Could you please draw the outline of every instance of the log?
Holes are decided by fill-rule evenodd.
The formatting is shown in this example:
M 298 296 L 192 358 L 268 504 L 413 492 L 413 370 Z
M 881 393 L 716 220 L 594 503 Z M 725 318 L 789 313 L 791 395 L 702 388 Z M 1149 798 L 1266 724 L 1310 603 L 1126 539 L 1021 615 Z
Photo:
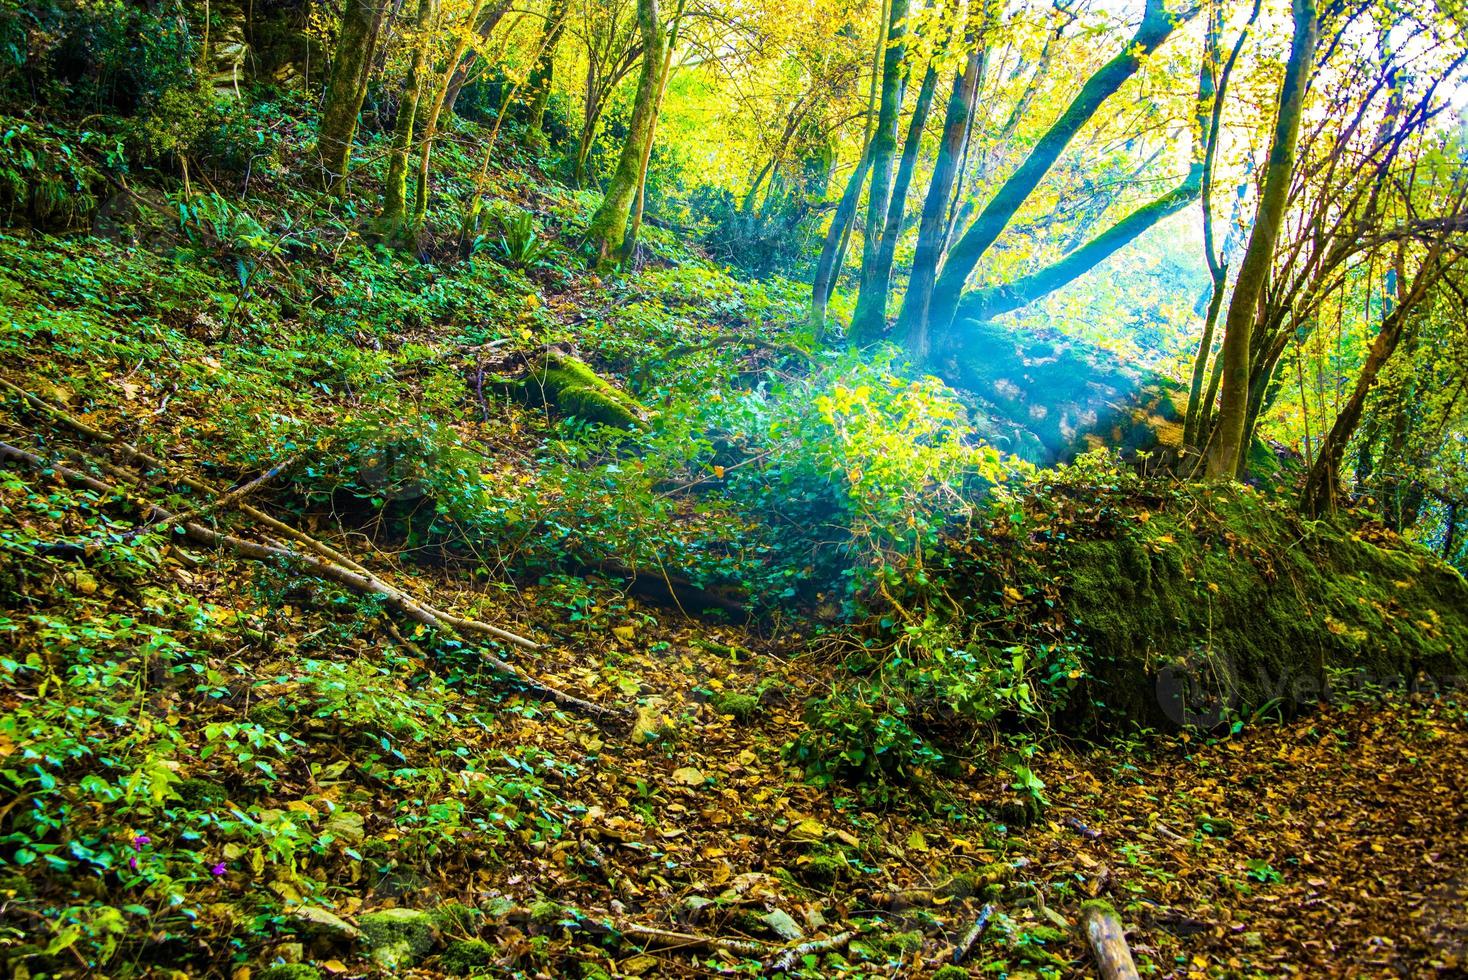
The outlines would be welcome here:
M 1139 976 L 1125 937 L 1125 930 L 1118 915 L 1109 903 L 1101 900 L 1093 900 L 1082 904 L 1080 919 L 1081 930 L 1095 957 L 1100 975 L 1105 980 L 1139 980 Z

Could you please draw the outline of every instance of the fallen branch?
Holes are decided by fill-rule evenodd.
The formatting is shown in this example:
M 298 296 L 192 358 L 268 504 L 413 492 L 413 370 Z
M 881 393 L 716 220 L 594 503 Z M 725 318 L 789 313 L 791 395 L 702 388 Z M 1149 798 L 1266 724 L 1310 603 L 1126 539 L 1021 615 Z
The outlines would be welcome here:
M 344 586 L 358 592 L 382 596 L 389 606 L 414 621 L 452 633 L 460 623 L 493 635 L 514 636 L 495 627 L 440 613 L 373 575 L 365 574 L 318 557 L 275 545 L 264 544 L 217 531 L 192 521 L 180 521 L 177 515 L 160 506 L 89 475 L 1 442 L 0 457 L 15 460 L 42 471 L 52 471 L 70 481 L 104 495 L 130 498 L 144 510 L 145 516 L 182 528 L 188 537 L 203 544 L 228 548 L 245 557 L 256 560 L 280 560 L 295 564 L 315 576 Z M 482 649 L 479 655 L 496 671 L 553 702 L 602 720 L 625 720 L 628 713 L 595 704 L 532 679 L 508 663 Z
M 768 964 L 770 970 L 789 972 L 803 956 L 842 949 L 856 936 L 856 932 L 849 930 L 829 938 L 808 941 L 787 949 Z
M 384 594 L 401 593 L 350 557 L 239 499 L 244 494 L 237 494 L 231 504 L 240 512 L 280 535 L 310 550 L 322 560 L 351 571 L 373 583 L 372 590 Z M 12 391 L 34 407 L 83 435 L 102 443 L 126 458 L 168 474 L 169 466 L 164 461 L 113 435 L 88 424 L 0 377 L 0 386 Z M 542 649 L 540 644 L 498 627 L 452 614 L 402 594 L 409 603 L 430 616 L 432 621 L 418 619 L 427 624 L 461 632 L 488 636 L 533 652 Z M 206 482 L 185 474 L 177 477 L 178 482 L 204 493 L 225 497 L 230 495 Z
M 1083 904 L 1080 919 L 1081 929 L 1095 957 L 1101 977 L 1105 980 L 1138 980 L 1139 976 L 1126 941 L 1124 928 L 1114 909 L 1109 903 L 1097 899 Z
M 728 939 L 720 937 L 671 931 L 632 923 L 621 923 L 614 926 L 617 932 L 666 946 L 722 949 L 743 955 L 763 957 L 769 954 L 771 948 L 766 944 L 751 940 Z
M 175 517 L 175 521 L 182 523 L 196 520 L 231 506 L 237 505 L 241 500 L 267 483 L 276 476 L 293 467 L 300 457 L 295 456 L 270 468 L 264 473 L 243 485 L 227 492 L 206 503 L 200 505 Z M 145 532 L 146 528 L 138 528 L 128 534 L 134 537 Z
M 983 935 L 987 929 L 994 910 L 994 904 L 985 904 L 971 928 L 967 931 L 954 951 L 952 959 L 954 964 L 961 963 L 969 954 L 973 947 Z

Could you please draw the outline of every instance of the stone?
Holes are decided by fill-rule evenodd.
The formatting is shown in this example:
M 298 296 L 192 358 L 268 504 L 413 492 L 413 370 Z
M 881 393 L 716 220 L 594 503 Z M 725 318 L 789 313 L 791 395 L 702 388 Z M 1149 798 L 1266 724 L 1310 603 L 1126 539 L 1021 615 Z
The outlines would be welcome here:
M 365 914 L 359 917 L 359 925 L 374 962 L 385 969 L 394 970 L 415 966 L 433 947 L 436 939 L 436 931 L 429 913 L 416 909 L 392 908 Z
M 790 915 L 781 909 L 775 909 L 760 917 L 760 921 L 777 936 L 786 941 L 796 941 L 804 937 L 804 932 Z
M 309 937 L 344 943 L 355 942 L 363 936 L 361 931 L 335 914 L 316 906 L 298 906 L 290 912 L 290 924 L 295 932 Z
M 354 847 L 360 845 L 365 838 L 364 819 L 361 814 L 345 809 L 339 809 L 332 813 L 323 826 L 323 832 L 330 835 L 345 846 Z

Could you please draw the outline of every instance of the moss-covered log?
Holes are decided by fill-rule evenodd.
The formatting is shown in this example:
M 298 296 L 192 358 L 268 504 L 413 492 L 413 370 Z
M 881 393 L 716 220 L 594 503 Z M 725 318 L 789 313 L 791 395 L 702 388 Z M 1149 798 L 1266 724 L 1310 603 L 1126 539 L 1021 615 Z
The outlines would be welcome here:
M 525 377 L 502 387 L 513 397 L 531 406 L 548 406 L 563 415 L 576 417 L 586 421 L 626 429 L 637 429 L 643 426 L 644 410 L 635 400 L 598 375 L 583 361 L 572 355 L 554 350 L 547 350 L 538 355 L 531 363 Z

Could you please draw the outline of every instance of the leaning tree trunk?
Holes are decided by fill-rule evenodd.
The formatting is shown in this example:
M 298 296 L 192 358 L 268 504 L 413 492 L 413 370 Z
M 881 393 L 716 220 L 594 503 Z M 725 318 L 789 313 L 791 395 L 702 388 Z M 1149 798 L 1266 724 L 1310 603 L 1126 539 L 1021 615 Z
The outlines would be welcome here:
M 663 34 L 657 0 L 638 0 L 638 21 L 643 43 L 643 63 L 631 119 L 616 171 L 601 204 L 592 219 L 587 233 L 594 252 L 594 265 L 602 269 L 619 263 L 626 257 L 623 248 L 638 188 L 643 176 L 643 163 L 648 157 L 658 105 L 666 39 Z
M 323 184 L 335 194 L 344 193 L 361 106 L 365 98 L 368 74 L 384 9 L 379 0 L 347 0 L 343 8 L 337 41 L 333 51 L 333 62 L 318 130 L 315 152 Z
M 1221 407 L 1208 452 L 1207 473 L 1211 478 L 1231 479 L 1237 475 L 1243 459 L 1250 394 L 1252 330 L 1261 293 L 1271 269 L 1278 232 L 1285 211 L 1294 169 L 1296 148 L 1304 98 L 1313 61 L 1317 35 L 1316 0 L 1293 0 L 1294 36 L 1279 99 L 1279 107 L 1257 214 L 1226 315 L 1223 345 L 1219 357 L 1221 364 Z
M 680 0 L 665 46 L 656 101 L 652 113 L 652 117 L 641 160 L 636 191 L 620 253 L 625 259 L 634 256 L 643 218 L 648 172 L 664 97 L 672 69 L 672 60 L 683 15 L 684 0 Z
M 903 93 L 904 23 L 909 7 L 909 0 L 891 0 L 887 31 L 887 43 L 882 61 L 882 83 L 877 121 L 872 141 L 871 178 L 863 237 L 860 295 L 868 295 L 877 273 L 877 262 L 892 185 L 897 143 L 897 131 Z M 869 308 L 863 310 L 860 301 L 851 326 L 850 338 L 858 341 L 875 339 L 881 332 L 882 323 L 875 322 Z
M 931 63 L 925 73 L 910 122 L 903 153 L 892 188 L 880 241 L 870 276 L 864 276 L 853 320 L 853 336 L 875 339 L 886 331 L 886 315 L 897 241 L 901 233 L 906 210 L 906 201 L 936 87 L 937 67 Z
M 871 163 L 872 147 L 869 141 L 845 188 L 826 235 L 815 273 L 812 290 L 811 326 L 818 343 L 824 334 L 827 309 L 830 297 L 844 261 L 846 243 L 851 235 L 861 192 Z
M 962 72 L 956 79 L 946 110 L 942 138 L 920 220 L 918 237 L 906 293 L 898 320 L 898 330 L 904 335 L 907 348 L 918 363 L 926 362 L 930 353 L 930 339 L 927 328 L 928 308 L 944 238 L 948 206 L 975 103 L 974 97 L 984 71 L 986 49 L 978 44 L 971 31 L 968 42 L 976 45 L 968 55 Z
M 412 58 L 408 76 L 400 99 L 384 193 L 383 209 L 379 220 L 385 235 L 396 242 L 403 239 L 407 223 L 407 178 L 408 164 L 413 142 L 415 121 L 424 85 L 425 65 L 435 5 L 434 0 L 419 0 Z
M 1146 12 L 1137 32 L 1124 49 L 1088 79 L 1062 115 L 1046 131 L 1013 174 L 1003 184 L 977 218 L 950 249 L 933 289 L 929 316 L 931 333 L 946 333 L 952 323 L 967 280 L 979 262 L 1077 134 L 1107 100 L 1139 69 L 1142 59 L 1155 50 L 1190 14 L 1172 14 L 1166 10 L 1163 0 L 1148 0 Z

